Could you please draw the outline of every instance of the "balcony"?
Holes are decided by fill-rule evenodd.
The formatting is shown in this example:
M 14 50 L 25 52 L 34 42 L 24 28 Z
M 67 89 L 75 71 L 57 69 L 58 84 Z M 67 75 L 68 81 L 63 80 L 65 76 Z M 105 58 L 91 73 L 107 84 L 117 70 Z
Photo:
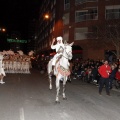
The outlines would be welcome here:
M 98 2 L 98 0 L 75 0 L 75 5 L 77 5 L 89 2 Z

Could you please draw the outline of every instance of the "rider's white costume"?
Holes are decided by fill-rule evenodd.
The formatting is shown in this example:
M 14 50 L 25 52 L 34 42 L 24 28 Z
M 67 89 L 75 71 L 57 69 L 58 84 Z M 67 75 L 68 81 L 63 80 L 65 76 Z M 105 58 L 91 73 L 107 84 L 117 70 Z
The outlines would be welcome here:
M 4 75 L 5 76 L 6 75 L 4 69 L 4 64 L 0 59 L 0 75 Z
M 52 63 L 52 66 L 55 66 L 56 61 L 59 56 L 62 55 L 64 47 L 64 45 L 62 41 L 62 37 L 57 37 L 56 40 L 57 40 L 57 44 L 55 45 L 52 44 L 51 47 L 51 49 L 56 49 L 56 53 L 53 58 L 52 61 L 53 59 Z M 61 42 L 60 43 L 58 42 L 60 39 Z

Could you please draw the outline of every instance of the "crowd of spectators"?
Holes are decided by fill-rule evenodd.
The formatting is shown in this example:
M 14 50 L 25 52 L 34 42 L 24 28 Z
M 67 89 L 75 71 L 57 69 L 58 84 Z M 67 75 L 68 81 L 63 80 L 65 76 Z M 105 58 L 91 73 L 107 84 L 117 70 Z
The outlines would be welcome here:
M 79 59 L 74 59 L 76 60 L 71 60 L 70 62 L 70 66 L 71 76 L 74 76 L 72 77 L 69 76 L 68 79 L 78 79 L 88 83 L 93 83 L 97 85 L 98 87 L 99 85 L 100 77 L 101 77 L 98 71 L 99 67 L 104 64 L 104 61 L 106 60 L 97 60 L 89 59 L 85 60 Z M 111 72 L 109 78 L 109 87 L 111 90 L 114 84 L 117 89 L 120 87 L 120 60 L 116 60 L 118 61 L 110 62 L 109 63 L 111 70 Z M 39 68 L 40 70 L 41 71 L 47 72 L 47 62 L 43 61 L 45 62 L 42 62 L 42 65 L 41 63 Z M 39 66 L 38 63 L 37 66 Z
M 99 85 L 99 81 L 101 76 L 100 75 L 98 71 L 99 68 L 102 64 L 103 66 L 103 64 L 105 60 L 93 60 L 89 59 L 85 60 L 79 59 L 75 59 L 77 60 L 70 61 L 72 67 L 69 68 L 71 68 L 71 72 L 72 74 L 70 75 L 73 75 L 73 79 L 78 79 L 89 83 L 93 83 L 97 85 L 98 87 Z M 111 62 L 109 62 L 110 68 L 111 68 L 111 72 L 109 76 L 109 88 L 112 89 L 113 85 L 114 84 L 117 89 L 120 85 L 120 62 L 118 59 L 117 61 Z

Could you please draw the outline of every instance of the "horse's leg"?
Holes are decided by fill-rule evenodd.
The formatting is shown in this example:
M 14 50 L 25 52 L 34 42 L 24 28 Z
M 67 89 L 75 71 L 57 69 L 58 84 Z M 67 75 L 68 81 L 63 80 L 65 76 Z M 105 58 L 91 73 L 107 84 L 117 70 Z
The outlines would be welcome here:
M 3 82 L 4 75 L 0 75 L 1 76 L 0 79 L 0 83 L 3 84 L 6 82 Z
M 51 91 L 52 87 L 52 78 L 51 74 L 48 74 L 49 80 L 49 88 Z
M 0 82 L 1 84 L 2 75 L 0 75 Z
M 63 82 L 63 99 L 66 100 L 67 99 L 65 94 L 66 86 L 67 77 L 65 75 Z
M 57 74 L 56 79 L 56 93 L 57 91 L 56 96 L 56 103 L 61 103 L 59 102 L 59 98 L 60 86 L 60 78 Z

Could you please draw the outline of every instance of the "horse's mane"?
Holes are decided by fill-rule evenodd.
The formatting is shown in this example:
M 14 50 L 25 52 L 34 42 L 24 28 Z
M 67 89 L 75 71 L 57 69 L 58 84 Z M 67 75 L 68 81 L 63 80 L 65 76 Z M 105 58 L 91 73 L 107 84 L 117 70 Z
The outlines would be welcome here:
M 67 46 L 71 46 L 67 43 L 64 43 L 65 48 Z

